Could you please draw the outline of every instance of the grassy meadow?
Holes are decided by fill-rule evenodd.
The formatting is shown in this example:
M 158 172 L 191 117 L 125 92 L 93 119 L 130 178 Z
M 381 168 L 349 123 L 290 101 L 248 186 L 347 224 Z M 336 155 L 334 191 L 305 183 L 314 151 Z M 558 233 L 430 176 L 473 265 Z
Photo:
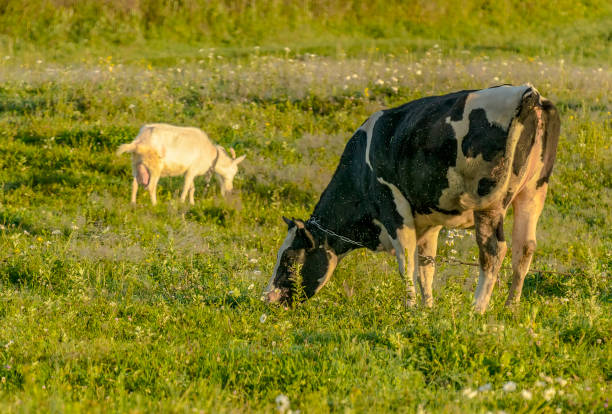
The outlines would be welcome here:
M 537 9 L 517 1 L 350 2 L 341 7 L 332 2 L 230 1 L 139 2 L 47 1 L 22 2 L 0 1 L 0 412 L 229 412 L 341 413 L 364 412 L 500 412 L 515 413 L 608 412 L 612 391 L 612 36 L 612 7 L 606 0 L 545 2 Z M 260 301 L 286 231 L 281 215 L 306 219 L 331 177 L 347 139 L 372 112 L 425 96 L 506 83 L 532 83 L 558 106 L 562 121 L 561 138 L 546 205 L 538 227 L 538 245 L 532 268 L 563 273 L 529 273 L 520 305 L 510 310 L 504 307 L 512 272 L 503 269 L 488 312 L 481 316 L 470 311 L 478 268 L 441 263 L 437 267 L 433 309 L 403 307 L 403 286 L 393 256 L 359 250 L 345 258 L 326 287 L 310 300 L 289 310 Z M 156 208 L 141 188 L 137 206 L 130 206 L 131 158 L 113 154 L 119 144 L 133 140 L 143 123 L 162 122 L 202 127 L 215 142 L 247 155 L 234 182 L 236 191 L 224 200 L 215 181 L 196 178 L 195 207 L 178 203 L 182 178 L 161 179 Z M 440 233 L 438 256 L 472 262 L 478 254 L 472 231 L 445 230 Z M 290 408 L 277 407 L 277 396 L 286 395 Z M 506 221 L 506 234 L 511 244 L 512 214 Z

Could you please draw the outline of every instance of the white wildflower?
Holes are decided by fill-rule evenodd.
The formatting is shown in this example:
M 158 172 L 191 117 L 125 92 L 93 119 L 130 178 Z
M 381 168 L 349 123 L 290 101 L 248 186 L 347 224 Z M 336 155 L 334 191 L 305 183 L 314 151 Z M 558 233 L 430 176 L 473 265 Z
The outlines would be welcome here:
M 385 81 L 381 79 L 378 79 L 375 83 L 375 84 L 380 85 L 384 85 L 385 83 Z
M 543 394 L 544 399 L 548 401 L 552 400 L 556 394 L 556 390 L 554 388 L 550 387 L 545 390 Z
M 533 384 L 537 387 L 543 388 L 546 384 L 545 382 L 538 380 Z
M 254 258 L 252 258 L 248 261 L 251 263 L 257 263 L 258 261 L 258 259 Z
M 492 385 L 490 383 L 486 383 L 478 388 L 479 393 L 480 392 L 484 392 L 489 391 L 492 389 Z
M 472 390 L 472 389 L 468 387 L 462 391 L 462 395 L 469 399 L 473 399 L 476 396 L 478 392 L 476 390 Z
M 521 392 L 521 396 L 526 400 L 531 400 L 532 398 L 532 394 L 529 390 L 523 389 Z
M 264 312 L 260 317 L 259 321 L 263 324 L 266 321 L 267 317 L 267 316 Z
M 52 235 L 60 235 L 61 233 L 61 231 L 56 229 L 57 230 L 53 230 L 52 232 Z
M 558 377 L 554 380 L 562 387 L 565 387 L 563 386 L 567 385 L 567 380 L 561 377 Z
M 503 389 L 504 392 L 511 392 L 515 391 L 517 387 L 515 382 L 511 381 L 509 381 L 504 384 L 502 389 Z
M 540 378 L 541 378 L 548 383 L 553 383 L 553 379 L 549 376 L 548 376 L 543 373 L 541 373 L 539 374 Z
M 290 406 L 290 402 L 289 398 L 285 395 L 283 394 L 279 394 L 275 399 L 276 407 L 279 413 L 283 414 L 287 412 L 288 412 Z
M 421 75 L 422 73 L 422 71 L 420 70 L 416 70 L 416 75 Z
M 253 289 L 255 285 L 252 283 L 248 286 L 248 290 L 252 290 Z

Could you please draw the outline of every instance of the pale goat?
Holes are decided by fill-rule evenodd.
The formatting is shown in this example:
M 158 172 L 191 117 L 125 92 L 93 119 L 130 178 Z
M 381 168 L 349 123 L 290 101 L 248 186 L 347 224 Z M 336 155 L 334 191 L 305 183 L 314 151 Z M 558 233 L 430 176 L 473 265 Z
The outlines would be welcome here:
M 232 147 L 230 150 L 232 157 L 230 157 L 222 146 L 213 144 L 206 134 L 201 129 L 190 127 L 180 127 L 167 124 L 147 124 L 141 128 L 138 135 L 133 142 L 121 145 L 117 151 L 118 155 L 128 152 L 132 154 L 133 183 L 132 187 L 131 202 L 135 204 L 139 184 L 143 186 L 149 191 L 152 204 L 156 204 L 156 188 L 160 177 L 185 175 L 185 180 L 180 198 L 183 203 L 189 193 L 189 203 L 194 205 L 194 178 L 213 170 L 220 184 L 222 196 L 233 190 L 233 179 L 238 170 L 238 164 L 244 160 L 246 155 L 237 158 Z

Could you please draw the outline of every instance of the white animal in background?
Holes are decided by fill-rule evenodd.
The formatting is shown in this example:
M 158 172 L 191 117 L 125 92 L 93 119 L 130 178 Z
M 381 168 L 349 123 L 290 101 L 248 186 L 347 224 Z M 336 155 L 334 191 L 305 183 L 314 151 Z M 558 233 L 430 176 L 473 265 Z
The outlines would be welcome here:
M 156 204 L 156 188 L 160 177 L 186 175 L 180 199 L 184 202 L 188 194 L 190 204 L 194 204 L 194 177 L 213 171 L 218 179 L 223 197 L 233 189 L 233 179 L 238 170 L 238 164 L 244 160 L 246 155 L 237 158 L 233 148 L 230 148 L 231 158 L 222 146 L 214 144 L 201 129 L 190 127 L 180 127 L 167 124 L 147 124 L 141 128 L 138 135 L 133 142 L 121 145 L 117 151 L 118 155 L 128 152 L 132 154 L 133 183 L 132 188 L 131 202 L 135 204 L 139 184 L 143 186 L 149 191 L 152 204 Z

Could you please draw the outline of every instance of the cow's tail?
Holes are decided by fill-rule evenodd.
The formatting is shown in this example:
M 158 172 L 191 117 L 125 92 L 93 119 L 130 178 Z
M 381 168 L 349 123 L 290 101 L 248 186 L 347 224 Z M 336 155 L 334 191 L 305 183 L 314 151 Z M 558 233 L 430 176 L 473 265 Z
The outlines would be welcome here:
M 522 100 L 516 115 L 511 122 L 508 132 L 508 137 L 503 158 L 494 168 L 492 172 L 492 177 L 495 181 L 495 185 L 487 195 L 483 196 L 470 192 L 466 192 L 461 195 L 459 201 L 462 207 L 466 209 L 483 210 L 488 208 L 501 200 L 506 194 L 508 190 L 512 173 L 513 162 L 515 157 L 516 148 L 524 128 L 524 126 L 519 120 L 523 111 L 530 111 L 537 105 L 542 105 L 542 99 L 538 91 L 533 86 L 523 94 Z

